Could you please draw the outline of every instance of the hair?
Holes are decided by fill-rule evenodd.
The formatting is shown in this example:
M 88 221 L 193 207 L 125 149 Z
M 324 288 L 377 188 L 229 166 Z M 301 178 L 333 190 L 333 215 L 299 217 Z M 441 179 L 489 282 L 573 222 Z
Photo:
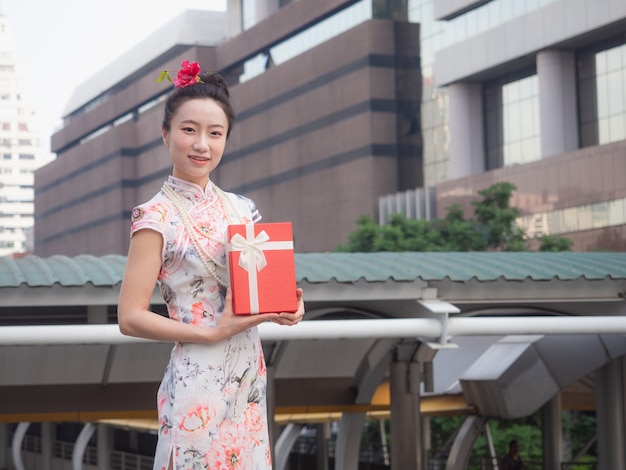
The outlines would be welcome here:
M 235 114 L 230 99 L 230 94 L 227 86 L 220 74 L 216 73 L 199 74 L 200 81 L 191 85 L 180 88 L 175 88 L 169 95 L 165 103 L 163 114 L 162 126 L 166 131 L 170 131 L 171 121 L 172 117 L 183 103 L 191 99 L 204 98 L 214 99 L 222 108 L 227 118 L 228 122 L 227 139 L 230 134 L 235 118 Z

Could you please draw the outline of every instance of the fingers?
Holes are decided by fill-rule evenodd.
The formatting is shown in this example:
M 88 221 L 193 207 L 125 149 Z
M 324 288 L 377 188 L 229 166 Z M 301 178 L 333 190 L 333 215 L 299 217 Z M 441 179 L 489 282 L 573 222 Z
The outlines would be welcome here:
M 224 312 L 232 312 L 232 291 L 230 287 L 228 287 L 226 291 L 224 302 Z
M 305 313 L 303 297 L 303 290 L 299 288 L 296 291 L 298 307 L 296 312 L 267 313 L 255 315 L 235 315 L 232 310 L 232 292 L 230 288 L 227 288 L 224 303 L 223 320 L 224 324 L 230 331 L 228 337 L 246 329 L 257 326 L 266 321 L 271 321 L 280 325 L 291 326 L 296 324 L 301 321 Z
M 300 322 L 304 316 L 305 312 L 303 297 L 303 290 L 299 287 L 296 292 L 298 303 L 298 307 L 297 311 L 293 313 L 287 312 L 283 312 L 279 314 L 279 318 L 280 324 L 287 325 L 294 325 Z
M 283 314 L 280 314 L 277 318 L 273 320 L 271 320 L 280 325 L 289 326 L 297 325 L 296 324 L 301 320 L 296 318 L 287 316 Z

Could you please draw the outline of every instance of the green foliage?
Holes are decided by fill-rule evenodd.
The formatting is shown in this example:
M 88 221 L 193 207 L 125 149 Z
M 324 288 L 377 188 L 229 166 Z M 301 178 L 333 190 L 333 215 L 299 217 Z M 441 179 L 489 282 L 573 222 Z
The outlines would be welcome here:
M 555 252 L 570 251 L 573 244 L 572 240 L 556 235 L 546 235 L 539 238 L 540 246 L 538 251 L 547 252 Z
M 499 462 L 507 452 L 509 442 L 514 439 L 520 443 L 520 455 L 529 468 L 540 468 L 536 466 L 542 459 L 541 412 L 538 412 L 531 416 L 514 420 L 493 419 L 488 422 Z M 596 434 L 596 421 L 595 414 L 591 412 L 571 411 L 563 411 L 562 416 L 562 424 L 564 444 L 564 448 L 569 449 L 569 454 L 563 457 L 563 462 L 571 462 L 574 456 L 580 452 Z M 457 416 L 432 417 L 430 422 L 431 438 L 431 444 L 435 457 L 438 453 L 444 456 L 449 450 L 456 432 L 465 418 Z M 484 432 L 477 440 L 472 450 L 472 460 L 488 462 L 490 458 L 489 446 Z M 595 467 L 589 465 L 597 462 L 596 447 L 592 446 L 579 461 L 579 465 L 573 465 L 571 469 L 588 470 Z
M 520 455 L 525 462 L 540 462 L 542 458 L 541 424 L 539 422 L 539 414 L 516 420 L 489 420 L 489 425 L 497 457 L 500 462 L 508 450 L 508 443 L 514 439 L 520 443 Z M 449 450 L 456 432 L 466 417 L 459 416 L 432 417 L 430 422 L 431 436 L 431 445 L 435 455 L 439 454 L 445 455 Z M 472 461 L 489 462 L 491 457 L 486 435 L 483 433 L 476 441 L 472 450 Z
M 353 252 L 446 251 L 527 251 L 526 238 L 523 230 L 514 223 L 519 214 L 519 210 L 510 206 L 510 202 L 515 186 L 507 182 L 500 182 L 478 192 L 481 199 L 473 202 L 475 219 L 465 218 L 462 208 L 456 203 L 446 208 L 446 216 L 442 219 L 436 219 L 432 221 L 409 219 L 400 214 L 392 215 L 387 224 L 380 226 L 370 215 L 363 215 L 356 222 L 356 230 L 348 234 L 348 246 L 340 245 L 334 251 Z M 557 236 L 547 236 L 541 238 L 541 251 L 569 251 L 572 244 L 571 240 Z
M 519 455 L 524 462 L 540 462 L 542 459 L 542 443 L 541 426 L 539 412 L 535 415 L 520 419 L 514 420 L 491 420 L 489 424 L 491 431 L 497 456 L 500 461 L 508 451 L 508 445 L 511 440 L 518 440 L 520 447 Z M 483 456 L 489 456 L 489 451 L 486 440 L 483 434 L 478 440 L 474 448 L 475 454 Z
M 574 410 L 569 410 L 562 413 L 562 433 L 564 441 L 564 447 L 569 449 L 569 454 L 565 460 L 571 460 L 593 439 L 596 434 L 596 417 L 594 413 Z M 597 447 L 593 446 L 586 452 L 585 459 L 580 462 L 592 462 L 597 461 Z M 586 469 L 591 468 L 587 466 L 582 468 Z
M 460 416 L 435 416 L 430 419 L 431 447 L 436 451 L 441 450 L 448 451 L 456 432 L 466 417 Z
M 477 192 L 483 198 L 478 201 L 473 201 L 472 204 L 475 208 L 475 216 L 477 221 L 482 227 L 487 239 L 487 246 L 494 248 L 500 248 L 506 251 L 526 251 L 523 231 L 515 225 L 515 221 L 519 214 L 519 210 L 515 208 L 511 208 L 509 205 L 513 192 L 516 188 L 513 184 L 506 182 L 499 182 L 486 189 Z
M 370 215 L 362 215 L 357 221 L 357 232 L 352 232 L 349 236 L 349 251 L 355 252 L 366 252 L 381 251 L 376 248 L 376 243 L 379 236 L 380 227 Z
M 422 220 L 408 219 L 401 215 L 397 214 L 392 216 L 389 223 L 381 227 L 379 232 L 378 243 L 374 245 L 377 251 L 440 251 L 440 242 L 437 238 L 436 231 L 432 230 L 431 224 L 427 221 Z

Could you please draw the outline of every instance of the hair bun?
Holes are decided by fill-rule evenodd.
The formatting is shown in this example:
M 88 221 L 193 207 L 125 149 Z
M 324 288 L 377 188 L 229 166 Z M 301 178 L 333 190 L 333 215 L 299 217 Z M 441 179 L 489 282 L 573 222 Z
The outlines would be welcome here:
M 230 96 L 228 88 L 222 76 L 218 73 L 214 72 L 215 73 L 206 73 L 200 77 L 202 82 L 208 85 L 214 86 L 215 87 L 225 94 L 225 96 L 229 98 Z

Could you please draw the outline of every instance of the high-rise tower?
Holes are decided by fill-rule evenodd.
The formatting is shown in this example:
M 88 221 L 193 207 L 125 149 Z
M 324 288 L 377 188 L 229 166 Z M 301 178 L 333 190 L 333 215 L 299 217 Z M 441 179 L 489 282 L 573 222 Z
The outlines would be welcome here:
M 13 254 L 18 255 L 32 251 L 33 247 L 32 229 L 34 224 L 34 171 L 44 163 L 44 154 L 41 137 L 38 132 L 33 109 L 29 106 L 23 91 L 20 70 L 13 44 L 8 18 L 0 11 L 0 256 Z

